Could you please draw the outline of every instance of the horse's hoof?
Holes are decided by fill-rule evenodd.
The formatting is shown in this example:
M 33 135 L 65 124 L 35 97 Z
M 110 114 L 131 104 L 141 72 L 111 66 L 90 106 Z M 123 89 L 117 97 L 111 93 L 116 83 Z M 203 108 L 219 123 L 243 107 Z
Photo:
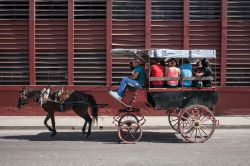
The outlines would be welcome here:
M 53 133 L 49 136 L 53 137 L 57 134 L 55 133 Z
M 49 131 L 53 132 L 53 129 L 52 128 L 48 128 Z
M 90 134 L 88 134 L 87 133 L 86 138 L 89 138 Z

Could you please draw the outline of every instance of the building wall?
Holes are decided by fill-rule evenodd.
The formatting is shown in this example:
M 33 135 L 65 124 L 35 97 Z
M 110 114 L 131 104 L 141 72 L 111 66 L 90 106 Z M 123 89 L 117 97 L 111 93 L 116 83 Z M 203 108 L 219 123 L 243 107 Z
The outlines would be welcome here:
M 203 0 L 103 0 L 15 0 L 11 1 L 3 0 L 0 4 L 0 115 L 36 115 L 43 114 L 37 105 L 31 106 L 28 112 L 18 112 L 15 108 L 19 90 L 23 86 L 30 88 L 41 88 L 48 85 L 53 85 L 55 89 L 64 86 L 69 89 L 87 90 L 96 95 L 99 103 L 110 102 L 108 97 L 100 97 L 105 96 L 108 88 L 113 85 L 118 85 L 122 77 L 130 74 L 128 66 L 128 57 L 118 56 L 112 57 L 110 51 L 114 48 L 132 48 L 143 49 L 158 48 L 181 49 L 215 49 L 217 53 L 216 61 L 210 61 L 216 74 L 215 84 L 219 93 L 219 102 L 216 110 L 217 114 L 250 114 L 250 105 L 248 101 L 250 88 L 250 2 L 246 0 L 215 0 L 211 1 Z M 147 113 L 151 115 L 162 114 L 149 109 Z M 105 108 L 102 114 L 109 114 Z

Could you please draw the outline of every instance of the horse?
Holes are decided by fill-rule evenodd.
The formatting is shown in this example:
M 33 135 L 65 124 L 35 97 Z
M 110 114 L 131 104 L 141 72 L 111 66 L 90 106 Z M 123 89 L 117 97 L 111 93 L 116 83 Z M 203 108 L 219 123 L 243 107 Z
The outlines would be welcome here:
M 53 92 L 50 92 L 50 88 L 44 88 L 43 90 L 33 89 L 28 89 L 28 90 L 23 87 L 20 91 L 19 93 L 19 97 L 17 105 L 17 108 L 20 110 L 26 105 L 32 102 L 40 103 L 43 109 L 43 110 L 47 112 L 47 115 L 44 121 L 44 124 L 48 130 L 52 132 L 51 137 L 55 136 L 57 134 L 55 124 L 55 117 L 54 115 L 56 111 L 61 112 L 63 111 L 64 112 L 71 110 L 72 110 L 79 116 L 85 120 L 85 122 L 82 128 L 82 134 L 85 135 L 85 131 L 88 122 L 88 131 L 86 136 L 88 139 L 88 137 L 91 133 L 91 126 L 93 121 L 90 115 L 89 116 L 89 111 L 90 109 L 94 120 L 97 122 L 98 120 L 98 109 L 96 101 L 94 97 L 90 94 L 85 93 L 81 91 L 74 91 L 67 96 L 66 100 L 62 103 L 63 102 L 58 102 L 56 101 L 56 97 L 57 91 Z M 51 119 L 52 127 L 47 124 L 47 120 Z

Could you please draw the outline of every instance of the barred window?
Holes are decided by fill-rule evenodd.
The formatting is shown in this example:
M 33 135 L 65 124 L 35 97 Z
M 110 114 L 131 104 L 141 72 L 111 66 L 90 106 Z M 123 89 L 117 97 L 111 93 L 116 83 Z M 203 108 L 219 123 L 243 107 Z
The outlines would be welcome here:
M 249 19 L 250 21 L 250 4 L 249 0 L 240 0 L 242 1 L 234 0 L 228 0 L 228 20 L 227 35 L 228 33 L 227 42 L 227 65 L 226 86 L 250 86 L 250 24 Z
M 219 0 L 190 0 L 190 20 L 220 20 L 221 18 L 221 1 Z
M 231 20 L 250 20 L 250 1 L 248 0 L 240 0 L 242 1 L 236 0 L 228 0 L 228 19 Z
M 145 19 L 145 0 L 113 0 L 112 11 L 113 19 Z
M 29 1 L 27 0 L 16 0 L 6 1 L 1 0 L 0 3 L 0 19 L 10 19 L 14 20 L 27 19 L 29 18 Z
M 182 20 L 183 18 L 183 0 L 152 0 L 152 12 L 152 19 L 165 20 Z
M 39 19 L 67 19 L 68 15 L 67 10 L 67 0 L 36 0 L 36 18 Z
M 74 18 L 77 19 L 105 19 L 106 17 L 106 0 L 75 0 L 74 8 Z

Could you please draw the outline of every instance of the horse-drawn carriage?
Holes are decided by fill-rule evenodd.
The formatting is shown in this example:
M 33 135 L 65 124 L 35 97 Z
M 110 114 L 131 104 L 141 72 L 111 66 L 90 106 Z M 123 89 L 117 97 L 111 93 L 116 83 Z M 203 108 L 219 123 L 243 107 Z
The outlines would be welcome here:
M 182 86 L 175 88 L 150 88 L 150 81 L 161 80 L 165 81 L 178 79 L 181 82 L 185 80 L 199 81 L 206 80 L 212 80 L 214 77 L 181 77 L 177 78 L 161 77 L 151 77 L 148 73 L 148 85 L 146 89 L 140 90 L 135 90 L 134 95 L 128 105 L 122 102 L 124 109 L 114 118 L 117 125 L 119 138 L 124 142 L 129 143 L 134 143 L 140 140 L 142 135 L 141 127 L 145 122 L 145 118 L 139 113 L 140 109 L 132 106 L 138 94 L 146 92 L 148 105 L 152 107 L 157 111 L 166 111 L 170 125 L 174 130 L 181 134 L 184 139 L 190 142 L 203 142 L 209 139 L 212 135 L 218 122 L 215 118 L 214 111 L 218 98 L 215 86 L 201 88 L 193 87 L 186 87 Z M 125 55 L 134 54 L 134 56 L 139 56 L 144 58 L 147 66 L 150 66 L 150 59 L 153 58 L 167 59 L 172 58 L 177 58 L 180 60 L 187 58 L 193 60 L 205 58 L 210 59 L 216 59 L 215 50 L 176 50 L 162 49 L 140 50 L 116 49 L 111 52 L 118 55 Z M 148 67 L 149 71 L 150 67 Z
M 132 88 L 132 96 L 129 97 L 129 100 L 123 101 L 115 99 L 122 106 L 117 110 L 117 115 L 114 116 L 114 123 L 118 128 L 118 135 L 121 141 L 125 143 L 136 143 L 142 138 L 142 130 L 141 126 L 145 123 L 145 119 L 141 112 L 140 107 L 136 106 L 136 102 L 140 97 L 146 104 L 146 106 L 152 108 L 156 111 L 166 111 L 170 125 L 174 130 L 181 134 L 182 137 L 189 142 L 204 142 L 209 139 L 212 135 L 218 122 L 215 118 L 214 111 L 218 98 L 218 94 L 215 86 L 201 88 L 193 87 L 186 87 L 182 86 L 174 88 L 154 88 L 150 87 L 150 81 L 160 80 L 165 81 L 178 79 L 181 82 L 185 80 L 199 80 L 210 80 L 214 77 L 203 77 L 199 78 L 193 77 L 180 77 L 176 78 L 162 77 L 151 77 L 148 73 L 148 86 L 144 89 L 138 89 Z M 48 115 L 45 120 L 45 126 L 55 134 L 55 127 L 52 128 L 47 125 L 47 121 L 50 117 L 53 125 L 54 114 L 47 108 L 48 102 L 56 104 L 57 110 L 66 109 L 72 109 L 80 116 L 90 121 L 89 126 L 93 120 L 89 120 L 89 116 L 86 116 L 86 113 L 80 113 L 82 109 L 89 111 L 89 108 L 92 108 L 92 112 L 97 116 L 97 107 L 104 106 L 97 104 L 92 96 L 82 92 L 78 92 L 63 101 L 59 101 L 54 96 L 53 100 L 50 96 L 50 86 L 39 93 L 27 96 L 28 93 L 23 90 L 20 92 L 19 107 L 31 100 L 24 100 L 27 98 L 31 98 L 41 103 L 45 110 L 47 109 Z M 181 59 L 186 58 L 192 59 L 203 58 L 216 58 L 214 50 L 179 50 L 157 49 L 146 50 L 126 49 L 115 49 L 111 51 L 114 56 L 118 55 L 131 56 L 137 56 L 144 59 L 146 66 L 150 66 L 150 58 L 160 58 L 162 59 L 175 58 Z M 83 133 L 85 132 L 86 122 L 82 128 Z M 89 128 L 88 135 L 90 134 L 92 128 Z M 58 94 L 58 91 L 52 94 Z

